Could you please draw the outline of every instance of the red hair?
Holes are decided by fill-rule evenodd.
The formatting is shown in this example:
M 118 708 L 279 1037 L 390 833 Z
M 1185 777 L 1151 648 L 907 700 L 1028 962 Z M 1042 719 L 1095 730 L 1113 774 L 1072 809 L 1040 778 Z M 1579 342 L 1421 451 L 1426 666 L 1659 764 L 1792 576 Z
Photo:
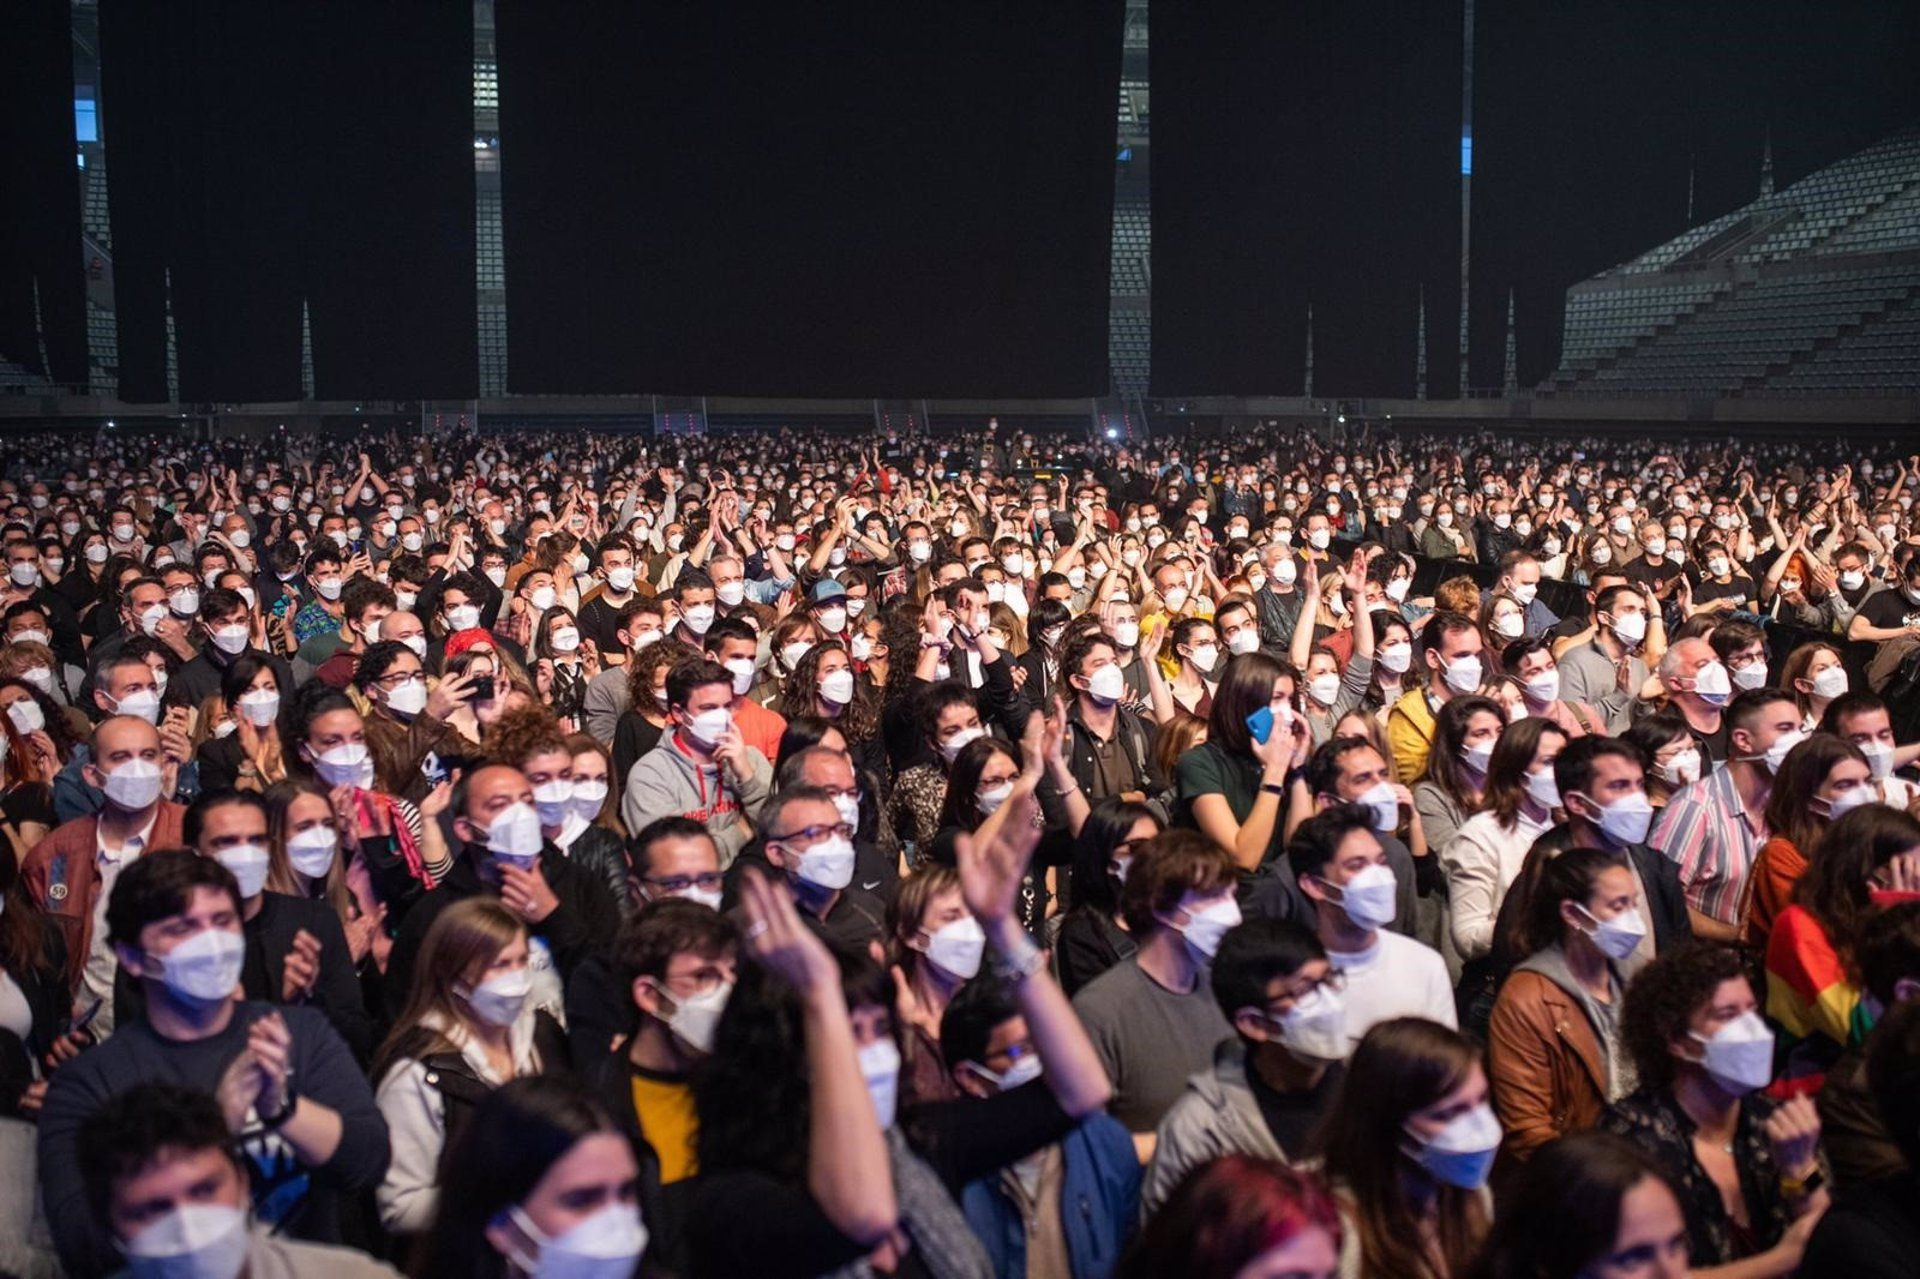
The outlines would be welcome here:
M 1269 1159 L 1233 1153 L 1193 1170 L 1145 1227 L 1117 1273 L 1119 1279 L 1179 1274 L 1188 1279 L 1233 1279 L 1248 1263 L 1314 1229 L 1326 1232 L 1337 1256 L 1341 1234 L 1339 1215 L 1331 1194 L 1317 1176 Z

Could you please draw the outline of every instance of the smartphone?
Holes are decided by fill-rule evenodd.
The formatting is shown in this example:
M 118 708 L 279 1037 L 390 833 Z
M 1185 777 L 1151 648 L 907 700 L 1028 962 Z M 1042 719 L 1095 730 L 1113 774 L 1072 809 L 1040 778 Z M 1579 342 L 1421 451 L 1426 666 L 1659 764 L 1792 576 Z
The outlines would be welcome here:
M 104 1007 L 105 1001 L 104 997 L 97 997 L 84 1013 L 70 1025 L 69 1033 L 82 1033 L 87 1029 Z

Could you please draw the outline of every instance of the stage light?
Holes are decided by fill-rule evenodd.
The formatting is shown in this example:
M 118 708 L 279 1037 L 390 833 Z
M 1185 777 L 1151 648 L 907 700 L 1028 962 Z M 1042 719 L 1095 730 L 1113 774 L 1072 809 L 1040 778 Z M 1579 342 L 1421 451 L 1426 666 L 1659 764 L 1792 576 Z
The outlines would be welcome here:
M 1116 440 L 1119 436 L 1118 428 L 1110 426 L 1106 429 L 1106 435 L 1109 440 Z

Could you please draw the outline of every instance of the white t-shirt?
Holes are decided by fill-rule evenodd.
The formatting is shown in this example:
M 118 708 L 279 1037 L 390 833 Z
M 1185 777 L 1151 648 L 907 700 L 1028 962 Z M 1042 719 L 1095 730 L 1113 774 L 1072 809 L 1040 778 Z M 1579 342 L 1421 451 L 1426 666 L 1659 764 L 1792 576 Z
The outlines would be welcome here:
M 1457 1030 L 1455 1000 L 1444 962 L 1437 951 L 1409 937 L 1378 929 L 1373 947 L 1353 954 L 1328 951 L 1328 962 L 1346 976 L 1344 999 L 1350 1051 L 1379 1022 L 1407 1016 L 1423 1017 Z

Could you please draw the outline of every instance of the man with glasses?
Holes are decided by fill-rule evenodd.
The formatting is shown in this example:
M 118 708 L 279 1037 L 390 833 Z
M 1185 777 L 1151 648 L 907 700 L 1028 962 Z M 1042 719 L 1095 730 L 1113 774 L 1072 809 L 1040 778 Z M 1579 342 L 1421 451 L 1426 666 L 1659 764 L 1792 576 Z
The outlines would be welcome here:
M 738 942 L 733 924 L 725 916 L 693 901 L 670 897 L 651 904 L 621 926 L 610 956 L 620 1002 L 636 1021 L 619 1051 L 608 1054 L 604 1044 L 585 1064 L 585 1075 L 632 1140 L 652 1153 L 642 1164 L 649 1185 L 640 1192 L 648 1207 L 648 1225 L 662 1256 L 673 1256 L 688 1196 L 673 1192 L 660 1196 L 659 1189 L 687 1181 L 698 1172 L 694 1150 L 700 1126 L 689 1074 L 712 1053 L 715 1032 L 737 978 Z
M 862 891 L 876 896 L 883 904 L 891 902 L 898 880 L 898 857 L 861 835 L 862 830 L 871 828 L 864 792 L 851 758 L 844 752 L 823 746 L 814 746 L 788 756 L 781 764 L 777 777 L 778 788 L 783 791 L 799 787 L 818 787 L 826 792 L 843 822 L 854 828 L 855 863 L 853 884 Z
M 637 902 L 642 906 L 670 898 L 684 898 L 717 910 L 721 906 L 723 879 L 717 847 L 704 825 L 692 819 L 676 815 L 656 819 L 633 836 L 628 845 Z
M 765 833 L 764 851 L 768 864 L 786 877 L 802 917 L 832 945 L 861 950 L 884 936 L 886 908 L 879 898 L 853 882 L 857 856 L 852 843 L 856 827 L 844 819 L 827 788 L 803 785 L 783 791 L 768 802 L 761 815 L 761 828 Z
M 1159 1125 L 1155 1150 L 1142 1190 L 1142 1211 L 1152 1213 L 1192 1169 L 1224 1155 L 1237 1153 L 1297 1164 L 1321 1155 L 1314 1135 L 1340 1089 L 1347 1046 L 1344 1012 L 1344 975 L 1329 963 L 1324 946 L 1312 931 L 1286 919 L 1251 919 L 1227 933 L 1210 970 L 1212 994 L 1236 1033 L 1216 1046 L 1212 1069 L 1195 1073 Z

